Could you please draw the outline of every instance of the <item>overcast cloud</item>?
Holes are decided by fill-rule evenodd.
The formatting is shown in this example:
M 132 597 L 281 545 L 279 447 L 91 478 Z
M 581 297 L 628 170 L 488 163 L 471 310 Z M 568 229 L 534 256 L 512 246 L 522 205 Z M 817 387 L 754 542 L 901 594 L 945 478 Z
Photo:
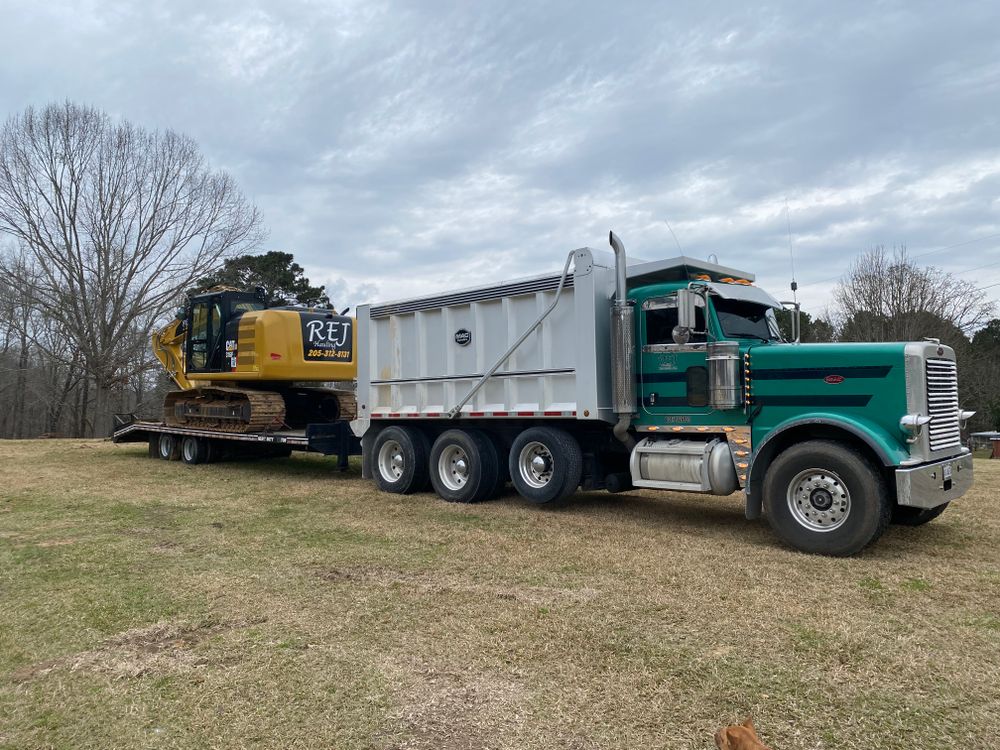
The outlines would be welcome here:
M 1000 282 L 1000 8 L 997 2 L 788 3 L 763 5 L 647 2 L 448 3 L 180 1 L 43 3 L 0 0 L 0 115 L 64 99 L 90 104 L 148 127 L 171 127 L 195 137 L 215 165 L 230 171 L 263 212 L 270 236 L 265 248 L 293 251 L 314 282 L 327 283 L 339 304 L 386 299 L 559 269 L 568 250 L 584 245 L 605 248 L 607 229 L 614 228 L 631 254 L 650 259 L 678 254 L 667 221 L 686 253 L 756 272 L 759 283 L 787 299 L 789 257 L 785 210 L 787 203 L 802 299 L 815 312 L 827 305 L 832 282 L 858 252 L 875 244 L 906 244 L 912 254 L 984 286 Z

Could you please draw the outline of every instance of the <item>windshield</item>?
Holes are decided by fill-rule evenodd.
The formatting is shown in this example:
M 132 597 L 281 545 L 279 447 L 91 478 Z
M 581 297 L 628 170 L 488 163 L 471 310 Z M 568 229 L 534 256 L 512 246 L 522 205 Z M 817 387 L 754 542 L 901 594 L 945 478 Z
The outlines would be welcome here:
M 768 341 L 781 341 L 776 319 L 773 311 L 770 307 L 746 301 L 716 297 L 713 301 L 716 313 L 724 335 L 733 338 L 755 338 Z

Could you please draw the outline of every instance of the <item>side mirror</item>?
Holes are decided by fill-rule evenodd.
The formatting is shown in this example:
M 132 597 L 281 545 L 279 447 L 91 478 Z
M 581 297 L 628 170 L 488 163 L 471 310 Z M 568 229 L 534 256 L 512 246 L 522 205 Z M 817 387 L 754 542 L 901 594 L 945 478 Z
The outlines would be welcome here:
M 695 329 L 697 294 L 689 289 L 679 289 L 677 293 L 678 326 L 684 328 L 691 330 Z
M 800 303 L 796 302 L 782 301 L 781 303 L 784 309 L 792 311 L 792 316 L 791 320 L 792 324 L 792 337 L 793 343 L 800 343 L 800 337 L 801 333 L 800 328 Z
M 678 324 L 672 331 L 672 338 L 677 345 L 687 344 L 696 327 L 696 305 L 698 298 L 698 294 L 690 289 L 679 289 L 677 293 Z

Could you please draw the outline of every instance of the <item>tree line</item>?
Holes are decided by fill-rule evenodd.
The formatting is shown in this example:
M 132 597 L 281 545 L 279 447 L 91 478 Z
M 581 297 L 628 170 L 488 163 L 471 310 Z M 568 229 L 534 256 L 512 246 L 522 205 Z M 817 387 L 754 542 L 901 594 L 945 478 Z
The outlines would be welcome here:
M 861 342 L 916 341 L 934 337 L 955 350 L 959 373 L 960 402 L 964 408 L 978 412 L 969 423 L 970 430 L 1000 430 L 1000 318 L 996 318 L 996 305 L 986 292 L 973 283 L 934 267 L 922 267 L 907 255 L 905 247 L 889 249 L 880 245 L 861 253 L 832 290 L 830 309 L 816 317 L 803 312 L 800 321 L 802 342 Z M 784 337 L 791 337 L 791 314 L 783 311 L 778 317 Z
M 243 196 L 228 173 L 212 170 L 192 139 L 172 131 L 150 132 L 92 108 L 68 102 L 26 111 L 9 119 L 0 131 L 0 234 L 7 239 L 0 253 L 0 436 L 21 437 L 47 433 L 78 435 L 107 435 L 111 414 L 142 402 L 150 381 L 149 332 L 193 282 L 216 269 L 227 255 L 255 248 L 263 238 L 259 211 Z
M 155 412 L 169 384 L 150 351 L 149 338 L 191 291 L 215 286 L 262 287 L 271 305 L 289 302 L 330 304 L 323 287 L 311 286 L 289 253 L 253 254 L 264 238 L 260 214 L 225 172 L 212 169 L 191 138 L 169 130 L 151 132 L 86 106 L 66 102 L 27 110 L 8 119 L 0 132 L 0 438 L 107 435 L 113 412 Z M 802 313 L 802 341 L 893 341 L 936 337 L 957 351 L 963 407 L 977 410 L 973 427 L 1000 430 L 1000 319 L 994 318 L 995 307 L 982 290 L 939 269 L 918 267 L 902 250 L 876 247 L 861 255 L 831 292 L 831 308 L 818 317 Z M 783 312 L 779 322 L 788 338 L 791 318 Z

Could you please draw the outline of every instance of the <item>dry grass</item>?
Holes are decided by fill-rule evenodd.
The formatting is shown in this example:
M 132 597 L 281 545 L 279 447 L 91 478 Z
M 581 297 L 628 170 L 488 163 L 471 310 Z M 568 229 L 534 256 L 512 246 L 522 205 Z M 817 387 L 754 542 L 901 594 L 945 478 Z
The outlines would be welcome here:
M 340 475 L 331 462 L 312 457 L 195 467 L 146 459 L 145 448 L 79 441 L 0 442 L 0 747 L 331 748 L 711 748 L 715 729 L 752 711 L 763 739 L 777 750 L 797 748 L 963 748 L 992 746 L 1000 709 L 1000 462 L 978 461 L 975 492 L 925 528 L 893 528 L 876 548 L 854 560 L 803 556 L 777 545 L 764 523 L 745 521 L 737 498 L 590 494 L 561 511 L 538 510 L 511 496 L 480 506 L 450 506 L 428 494 L 410 497 L 380 495 L 355 473 Z

